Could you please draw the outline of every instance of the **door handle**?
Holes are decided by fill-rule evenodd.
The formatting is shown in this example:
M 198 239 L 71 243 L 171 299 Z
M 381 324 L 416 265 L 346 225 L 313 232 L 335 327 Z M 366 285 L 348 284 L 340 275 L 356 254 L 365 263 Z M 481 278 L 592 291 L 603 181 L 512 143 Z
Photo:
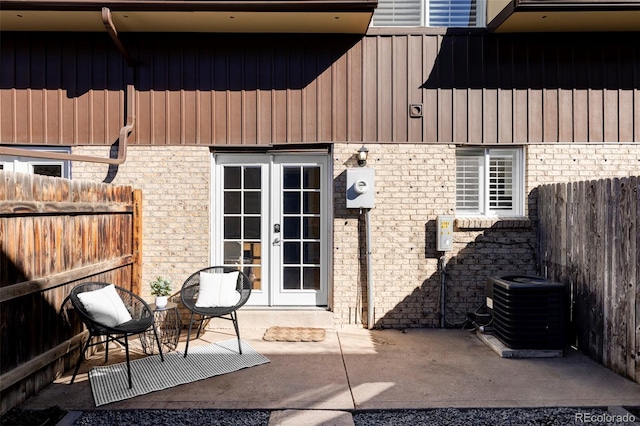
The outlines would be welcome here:
M 281 245 L 281 241 L 280 238 L 276 237 L 273 241 L 273 245 L 275 246 L 279 246 Z

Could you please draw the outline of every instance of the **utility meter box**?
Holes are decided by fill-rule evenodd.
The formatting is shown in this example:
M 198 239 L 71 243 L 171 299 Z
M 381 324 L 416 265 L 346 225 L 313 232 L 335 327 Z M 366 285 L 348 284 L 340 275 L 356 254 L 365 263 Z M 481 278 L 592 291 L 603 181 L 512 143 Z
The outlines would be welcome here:
M 453 247 L 453 216 L 449 215 L 441 215 L 437 217 L 436 225 L 437 229 L 436 246 L 436 251 L 451 251 Z
M 346 208 L 374 208 L 374 197 L 375 189 L 374 185 L 375 177 L 374 169 L 370 168 L 351 168 L 346 170 Z

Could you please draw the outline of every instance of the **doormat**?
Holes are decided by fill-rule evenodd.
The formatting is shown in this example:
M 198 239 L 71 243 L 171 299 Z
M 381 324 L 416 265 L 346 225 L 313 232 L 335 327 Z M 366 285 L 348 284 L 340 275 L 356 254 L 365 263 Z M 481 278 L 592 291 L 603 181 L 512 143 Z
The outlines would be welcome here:
M 129 390 L 128 385 L 126 362 L 105 366 L 95 367 L 88 372 L 96 406 L 102 405 L 165 389 L 199 380 L 240 370 L 270 362 L 269 360 L 256 351 L 246 342 L 242 341 L 242 354 L 238 353 L 238 343 L 236 339 L 224 341 L 190 349 L 187 357 L 181 352 L 171 352 L 164 355 L 165 361 L 161 362 L 159 354 L 131 361 L 133 387 Z
M 321 328 L 295 327 L 279 327 L 275 326 L 268 329 L 263 337 L 263 340 L 268 341 L 295 342 L 320 342 L 324 340 L 325 336 L 325 329 Z

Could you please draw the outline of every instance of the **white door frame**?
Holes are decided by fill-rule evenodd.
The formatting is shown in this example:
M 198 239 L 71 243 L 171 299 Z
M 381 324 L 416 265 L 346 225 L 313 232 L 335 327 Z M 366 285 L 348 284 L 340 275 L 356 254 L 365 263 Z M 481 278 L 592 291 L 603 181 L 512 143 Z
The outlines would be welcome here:
M 216 153 L 212 156 L 212 171 L 211 260 L 212 264 L 220 264 L 224 263 L 223 226 L 223 178 L 224 166 L 260 166 L 262 179 L 260 232 L 261 250 L 259 264 L 261 269 L 260 275 L 263 286 L 262 290 L 254 290 L 248 304 L 255 306 L 328 306 L 330 275 L 330 250 L 332 223 L 331 219 L 332 175 L 330 156 L 326 154 L 269 152 L 264 154 Z M 283 266 L 282 249 L 282 234 L 275 233 L 275 224 L 282 226 L 282 202 L 283 196 L 280 178 L 284 166 L 319 166 L 321 171 L 320 207 L 320 226 L 322 231 L 320 241 L 320 290 L 299 290 L 295 291 L 285 290 L 281 287 Z M 280 238 L 280 246 L 275 240 Z

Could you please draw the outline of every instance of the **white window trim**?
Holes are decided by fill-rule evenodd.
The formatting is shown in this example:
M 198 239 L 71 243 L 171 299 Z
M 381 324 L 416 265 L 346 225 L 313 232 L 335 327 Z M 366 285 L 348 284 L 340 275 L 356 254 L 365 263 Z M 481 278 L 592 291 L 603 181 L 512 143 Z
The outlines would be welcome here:
M 3 166 L 3 170 L 21 173 L 34 174 L 34 166 L 43 165 L 61 165 L 61 170 L 62 178 L 71 178 L 71 162 L 67 160 L 63 160 L 31 157 L 11 156 L 0 156 L 0 162 Z M 51 152 L 70 153 L 71 149 L 67 147 L 40 147 L 36 148 L 25 146 L 21 146 L 22 149 L 29 149 L 35 151 Z
M 483 181 L 479 183 L 479 211 L 458 211 L 456 208 L 456 216 L 461 217 L 485 217 L 492 218 L 524 216 L 525 186 L 524 179 L 525 173 L 524 148 L 484 148 L 484 153 L 483 160 L 479 166 L 479 175 L 482 176 Z M 512 156 L 514 163 L 512 180 L 513 178 L 513 208 L 510 210 L 491 210 L 489 207 L 489 190 L 490 169 L 488 166 L 488 162 L 492 155 L 497 156 Z M 457 153 L 463 151 L 478 151 L 483 149 L 476 148 L 457 148 Z

